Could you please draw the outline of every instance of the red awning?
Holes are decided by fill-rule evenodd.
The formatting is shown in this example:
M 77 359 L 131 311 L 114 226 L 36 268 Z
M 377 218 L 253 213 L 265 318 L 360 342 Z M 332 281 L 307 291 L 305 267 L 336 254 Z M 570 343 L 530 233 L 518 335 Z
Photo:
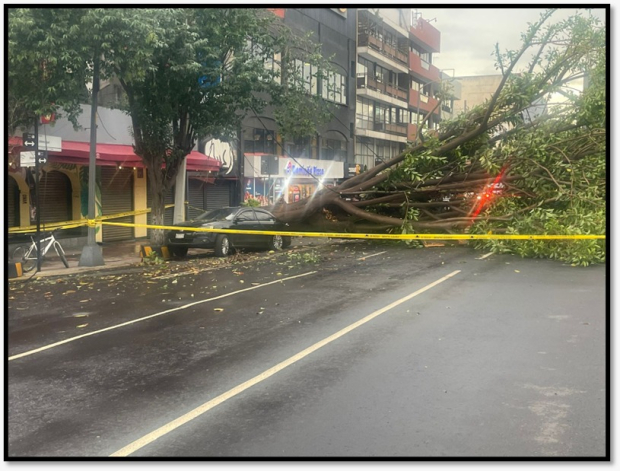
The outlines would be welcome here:
M 139 156 L 134 153 L 133 147 L 129 145 L 107 144 L 97 144 L 96 151 L 96 164 L 99 166 L 113 166 L 136 167 L 143 168 L 144 164 Z M 90 144 L 85 142 L 68 141 L 62 140 L 62 151 L 58 152 L 49 151 L 48 154 L 51 162 L 87 165 L 90 154 Z M 207 156 L 197 151 L 192 151 L 187 157 L 187 170 L 198 171 L 218 171 L 221 165 L 220 161 Z M 16 146 L 21 146 L 23 140 L 19 137 L 9 137 L 9 145 Z

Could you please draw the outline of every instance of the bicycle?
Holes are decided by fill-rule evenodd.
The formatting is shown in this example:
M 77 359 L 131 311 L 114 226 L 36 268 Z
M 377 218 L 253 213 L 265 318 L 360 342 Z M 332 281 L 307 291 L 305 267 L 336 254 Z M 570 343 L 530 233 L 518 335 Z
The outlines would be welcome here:
M 29 272 L 37 266 L 37 245 L 35 239 L 31 236 L 32 243 L 29 245 L 24 245 L 16 247 L 12 254 L 12 260 L 15 262 L 21 262 L 23 272 Z M 60 229 L 57 229 L 50 232 L 50 237 L 40 238 L 41 248 L 41 257 L 42 259 L 53 245 L 56 252 L 66 268 L 70 268 L 64 251 L 61 245 L 55 238 L 55 233 Z M 45 235 L 44 232 L 41 236 Z

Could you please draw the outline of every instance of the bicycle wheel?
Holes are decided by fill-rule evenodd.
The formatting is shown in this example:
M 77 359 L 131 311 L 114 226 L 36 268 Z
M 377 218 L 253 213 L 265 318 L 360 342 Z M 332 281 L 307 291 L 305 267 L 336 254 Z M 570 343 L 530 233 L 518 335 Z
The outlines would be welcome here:
M 37 254 L 36 247 L 33 247 L 26 245 L 22 246 L 18 246 L 13 252 L 12 257 L 13 262 L 21 262 L 23 273 L 28 272 L 35 268 L 37 263 Z
M 58 241 L 55 241 L 54 244 L 55 249 L 61 260 L 67 269 L 68 267 L 69 269 L 69 264 L 66 258 L 64 250 Z

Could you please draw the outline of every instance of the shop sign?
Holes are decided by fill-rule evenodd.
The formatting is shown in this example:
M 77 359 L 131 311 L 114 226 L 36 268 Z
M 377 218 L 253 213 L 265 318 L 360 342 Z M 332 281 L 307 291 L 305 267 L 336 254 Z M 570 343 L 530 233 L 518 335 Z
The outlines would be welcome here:
M 289 160 L 286 165 L 285 169 L 285 173 L 288 177 L 289 175 L 302 177 L 311 175 L 317 177 L 321 177 L 325 175 L 325 169 L 312 165 L 304 166 L 296 165 L 293 161 Z
M 208 156 L 217 160 L 221 163 L 221 169 L 224 174 L 228 175 L 232 172 L 234 165 L 234 153 L 232 145 L 230 143 L 216 139 L 211 139 L 204 144 L 204 149 L 203 153 Z
M 40 150 L 44 150 L 56 152 L 62 152 L 62 141 L 61 137 L 46 135 L 39 133 L 38 136 L 38 147 Z

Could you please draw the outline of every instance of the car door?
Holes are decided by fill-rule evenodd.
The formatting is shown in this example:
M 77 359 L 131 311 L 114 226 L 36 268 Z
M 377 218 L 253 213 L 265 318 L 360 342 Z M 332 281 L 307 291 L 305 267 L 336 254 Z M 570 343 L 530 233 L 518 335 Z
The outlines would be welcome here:
M 235 217 L 234 223 L 232 228 L 242 231 L 245 230 L 260 230 L 256 215 L 252 208 L 248 208 L 239 212 Z M 238 247 L 256 247 L 259 243 L 259 236 L 251 234 L 231 234 L 231 238 L 234 245 Z
M 276 219 L 273 215 L 266 211 L 258 209 L 255 210 L 258 222 L 259 230 L 270 231 L 275 230 Z M 271 235 L 265 236 L 259 236 L 258 243 L 262 246 L 268 245 L 270 240 L 273 236 Z

